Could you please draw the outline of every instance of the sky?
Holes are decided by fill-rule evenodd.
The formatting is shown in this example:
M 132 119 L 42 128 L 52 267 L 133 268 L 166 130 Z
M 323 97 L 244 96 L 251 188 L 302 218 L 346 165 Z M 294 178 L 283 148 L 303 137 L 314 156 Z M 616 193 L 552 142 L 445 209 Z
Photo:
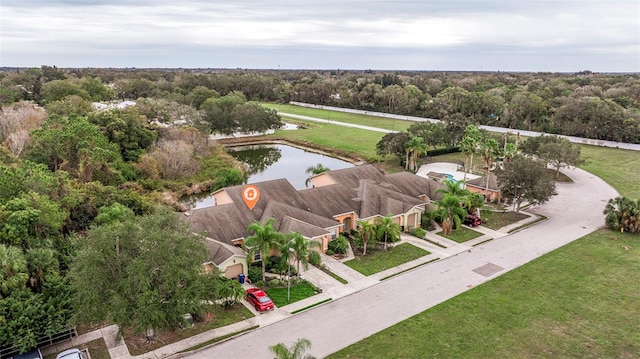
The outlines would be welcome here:
M 387 70 L 572 72 L 586 70 L 598 72 L 640 72 L 640 0 L 376 0 L 224 0 L 0 0 L 0 66 L 38 67 L 45 65 L 62 67 L 209 68 Z

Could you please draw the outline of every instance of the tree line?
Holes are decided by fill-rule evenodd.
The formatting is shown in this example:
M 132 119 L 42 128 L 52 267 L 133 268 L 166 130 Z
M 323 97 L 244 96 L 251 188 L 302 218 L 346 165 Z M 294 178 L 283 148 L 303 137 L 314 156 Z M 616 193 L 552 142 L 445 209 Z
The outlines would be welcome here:
M 177 312 L 195 304 L 181 295 L 201 299 L 203 291 L 211 293 L 226 287 L 212 279 L 207 290 L 191 276 L 181 272 L 158 273 L 153 286 L 135 289 L 139 307 L 129 306 L 127 311 L 140 313 L 131 322 L 103 311 L 94 311 L 76 298 L 97 299 L 82 291 L 82 278 L 97 277 L 104 293 L 110 293 L 118 273 L 102 273 L 99 279 L 77 256 L 96 256 L 102 245 L 119 265 L 127 263 L 146 272 L 155 270 L 134 256 L 146 250 L 136 231 L 142 229 L 162 249 L 166 245 L 153 228 L 166 225 L 172 238 L 184 245 L 184 254 L 203 249 L 157 206 L 158 202 L 177 205 L 181 195 L 241 184 L 246 174 L 224 150 L 207 140 L 210 133 L 230 133 L 238 130 L 259 131 L 280 126 L 280 119 L 274 112 L 258 106 L 253 100 L 286 102 L 290 100 L 442 118 L 443 124 L 415 123 L 406 133 L 388 134 L 378 145 L 379 154 L 396 153 L 408 168 L 415 169 L 424 149 L 457 145 L 473 157 L 499 147 L 508 159 L 513 138 L 498 137 L 470 142 L 474 137 L 467 129 L 475 123 L 501 125 L 536 130 L 566 128 L 589 132 L 598 138 L 638 142 L 638 110 L 640 87 L 637 75 L 487 74 L 346 72 L 342 71 L 177 71 L 98 69 L 59 69 L 51 65 L 0 74 L 0 193 L 0 347 L 13 346 L 23 351 L 35 346 L 36 339 L 68 328 L 77 319 L 107 319 L 147 330 L 155 313 L 136 309 L 150 303 L 172 315 L 172 319 L 159 318 L 170 326 L 178 325 Z M 549 161 L 558 153 L 569 153 L 560 141 L 544 139 L 545 143 L 532 143 L 530 152 Z M 96 111 L 92 103 L 128 99 L 136 100 L 135 106 Z M 179 276 L 184 277 L 184 291 L 160 285 Z M 178 262 L 174 265 L 192 269 L 201 258 L 192 256 L 193 262 Z M 171 259 L 160 256 L 155 258 L 171 265 Z M 558 157 L 558 166 L 572 162 Z M 168 299 L 175 295 L 183 299 L 178 303 Z M 165 308 L 173 302 L 175 311 Z
M 245 99 L 275 102 L 297 101 L 342 107 L 418 116 L 437 118 L 464 128 L 469 124 L 488 125 L 597 139 L 634 143 L 640 143 L 640 76 L 636 74 L 602 74 L 586 71 L 574 74 L 552 73 L 497 73 L 336 71 L 180 70 L 63 69 L 43 65 L 42 68 L 22 69 L 18 72 L 0 72 L 0 101 L 5 104 L 23 100 L 31 100 L 50 107 L 54 111 L 82 110 L 87 108 L 86 100 L 97 101 L 148 98 L 155 99 L 155 106 L 164 118 L 169 114 L 195 119 L 195 112 L 204 110 L 212 131 L 225 131 L 226 125 L 215 123 L 216 111 L 203 105 L 208 98 L 242 94 Z

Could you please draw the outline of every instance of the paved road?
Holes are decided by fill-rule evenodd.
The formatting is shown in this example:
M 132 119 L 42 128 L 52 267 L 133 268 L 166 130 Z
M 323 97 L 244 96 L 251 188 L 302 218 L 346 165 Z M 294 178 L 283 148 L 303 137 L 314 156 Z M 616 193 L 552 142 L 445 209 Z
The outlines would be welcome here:
M 310 354 L 320 358 L 328 355 L 470 289 L 596 230 L 603 224 L 602 212 L 607 200 L 618 195 L 615 190 L 599 178 L 579 169 L 565 171 L 575 182 L 571 184 L 558 184 L 558 194 L 546 204 L 529 211 L 547 216 L 548 220 L 528 229 L 497 239 L 465 252 L 402 274 L 352 294 L 192 354 L 189 358 L 273 358 L 267 347 L 280 342 L 290 345 L 298 338 L 305 337 L 311 340 L 313 346 Z
M 288 117 L 292 118 L 316 122 L 327 123 L 348 127 L 358 128 L 371 131 L 378 132 L 386 133 L 399 132 L 375 127 L 363 125 L 342 122 L 332 121 L 330 120 L 307 116 L 292 114 L 288 113 L 278 112 L 278 114 L 284 117 Z

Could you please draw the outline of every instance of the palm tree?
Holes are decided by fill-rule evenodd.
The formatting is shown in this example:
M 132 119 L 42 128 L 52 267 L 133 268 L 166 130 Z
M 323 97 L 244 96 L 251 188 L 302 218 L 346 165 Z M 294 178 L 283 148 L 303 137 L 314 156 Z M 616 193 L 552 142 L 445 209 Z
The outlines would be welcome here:
M 299 338 L 293 345 L 291 348 L 286 347 L 283 343 L 279 343 L 273 346 L 268 347 L 272 353 L 276 355 L 276 359 L 314 359 L 316 358 L 308 354 L 304 355 L 307 350 L 311 348 L 311 340 L 304 338 Z
M 259 253 L 262 267 L 262 279 L 264 283 L 266 280 L 265 271 L 266 273 L 266 258 L 270 255 L 271 251 L 278 249 L 284 237 L 282 233 L 276 231 L 274 227 L 275 222 L 275 218 L 269 218 L 264 224 L 264 225 L 257 221 L 252 222 L 247 229 L 250 232 L 254 233 L 254 235 L 247 237 L 242 246 L 248 251 L 249 258 L 253 259 Z
M 7 296 L 13 291 L 25 287 L 29 278 L 27 264 L 26 260 L 22 251 L 19 247 L 0 245 L 0 297 Z
M 308 167 L 305 171 L 305 174 L 309 174 L 311 176 L 305 180 L 305 185 L 308 187 L 312 177 L 316 175 L 321 173 L 330 171 L 330 169 L 326 167 L 325 167 L 320 163 L 316 164 L 318 165 Z
M 473 125 L 469 125 L 465 128 L 464 135 L 459 145 L 460 150 L 465 154 L 468 164 L 469 165 L 465 168 L 465 172 L 463 180 L 466 182 L 466 177 L 467 171 L 471 170 L 473 165 L 473 156 L 477 151 L 480 140 L 481 142 L 482 135 L 477 127 Z
M 517 155 L 519 151 L 517 147 L 517 144 L 513 143 L 505 143 L 504 149 L 503 152 L 504 157 L 503 164 L 511 162 L 512 159 Z
M 440 188 L 436 190 L 436 194 L 447 194 L 459 197 L 462 202 L 470 193 L 470 191 L 464 188 L 464 180 L 457 181 L 453 180 L 446 180 L 443 182 L 447 188 Z
M 491 169 L 494 159 L 500 154 L 499 143 L 494 138 L 488 138 L 480 143 L 480 152 L 484 162 L 487 167 L 487 174 L 485 190 L 485 194 L 488 194 L 490 178 L 491 178 Z
M 390 214 L 382 218 L 376 218 L 375 223 L 376 227 L 376 231 L 378 239 L 384 238 L 384 249 L 387 250 L 387 243 L 389 238 L 393 243 L 400 238 L 401 233 L 401 229 L 400 225 L 394 222 Z
M 617 197 L 614 199 L 610 199 L 607 204 L 604 211 L 605 216 L 605 222 L 610 229 L 622 232 L 628 231 L 626 232 L 636 233 L 640 232 L 640 200 L 636 201 L 627 197 Z
M 366 256 L 367 246 L 369 241 L 376 236 L 376 225 L 367 221 L 358 221 L 359 230 L 358 233 L 359 237 L 362 242 L 363 246 L 363 256 Z
M 480 141 L 479 151 L 486 166 L 489 171 L 490 171 L 493 164 L 494 160 L 499 154 L 499 143 L 494 138 L 488 138 L 481 142 Z
M 296 232 L 291 232 L 287 234 L 287 239 L 285 243 L 289 243 L 287 244 L 286 249 L 289 253 L 289 249 L 291 249 L 290 253 L 296 262 L 296 266 L 297 276 L 300 277 L 300 264 L 302 264 L 304 269 L 308 269 L 308 256 L 311 250 L 315 248 L 321 248 L 322 244 L 320 242 L 308 239 L 303 237 L 300 233 Z
M 412 136 L 409 141 L 405 144 L 406 158 L 405 168 L 412 171 L 417 171 L 417 159 L 423 154 L 427 153 L 427 146 L 424 142 L 423 137 L 414 137 Z
M 442 224 L 443 234 L 450 234 L 453 228 L 458 228 L 463 220 L 467 215 L 467 211 L 461 205 L 460 197 L 445 193 L 442 199 L 437 202 L 437 209 L 431 213 L 432 218 L 439 218 Z
M 27 266 L 29 273 L 29 286 L 36 291 L 40 292 L 47 276 L 58 271 L 58 262 L 56 258 L 56 253 L 53 249 L 39 248 L 32 248 L 27 251 L 25 255 L 27 262 Z

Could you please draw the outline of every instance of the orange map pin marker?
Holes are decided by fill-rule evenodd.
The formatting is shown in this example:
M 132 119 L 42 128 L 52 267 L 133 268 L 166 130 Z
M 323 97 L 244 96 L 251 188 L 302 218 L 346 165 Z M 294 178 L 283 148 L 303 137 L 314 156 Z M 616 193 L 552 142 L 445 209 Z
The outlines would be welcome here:
M 255 206 L 260 196 L 260 194 L 259 190 L 256 186 L 252 185 L 246 185 L 242 190 L 242 197 L 245 203 L 250 210 L 252 210 Z

